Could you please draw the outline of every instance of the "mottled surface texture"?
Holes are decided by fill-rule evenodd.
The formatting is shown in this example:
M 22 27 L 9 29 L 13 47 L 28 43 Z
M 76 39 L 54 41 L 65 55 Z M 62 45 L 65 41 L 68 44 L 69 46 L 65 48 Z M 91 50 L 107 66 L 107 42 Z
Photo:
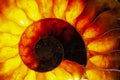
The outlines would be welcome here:
M 0 0 L 0 80 L 80 80 L 81 78 L 86 77 L 90 80 L 120 80 L 120 4 L 119 0 Z M 63 60 L 54 70 L 46 72 L 43 73 L 32 70 L 34 67 L 34 69 L 38 66 L 39 62 L 37 58 L 32 58 L 30 57 L 35 57 L 34 53 L 35 53 L 31 47 L 35 46 L 35 41 L 40 39 L 40 37 L 35 37 L 34 36 L 38 36 L 38 32 L 40 36 L 47 36 L 47 34 L 52 31 L 50 27 L 46 29 L 47 28 L 40 27 L 36 28 L 33 26 L 39 26 L 43 25 L 43 24 L 37 24 L 36 22 L 47 18 L 56 18 L 65 21 L 74 27 L 81 36 L 85 43 L 87 54 L 87 58 L 88 56 L 86 67 L 83 66 L 73 61 L 67 60 Z M 78 57 L 79 58 L 76 51 L 76 55 L 72 54 L 74 47 L 70 46 L 67 49 L 66 53 L 68 52 L 72 53 L 69 55 L 76 57 L 75 61 Z M 64 34 L 65 33 L 64 37 L 62 37 L 62 39 L 66 38 L 68 41 L 69 39 L 70 38 L 65 36 L 72 33 L 68 30 L 67 32 L 65 28 Z M 71 44 L 76 42 L 77 41 L 79 42 L 80 40 L 76 38 L 73 38 L 73 41 L 68 42 Z M 22 58 L 28 62 L 28 63 L 24 63 L 20 56 L 26 56 Z M 57 24 L 53 24 L 48 22 L 50 24 L 44 24 L 45 25 L 47 26 L 51 25 L 55 26 Z M 25 33 L 24 32 L 28 27 L 28 26 L 32 26 Z M 53 28 L 53 31 L 57 31 L 61 29 L 57 29 Z M 23 44 L 20 44 L 20 39 L 22 39 Z M 25 64 L 29 65 L 30 67 L 29 69 Z M 21 55 L 19 55 L 20 51 L 22 51 Z M 24 40 L 20 37 L 23 36 Z M 29 55 L 29 52 L 33 54 Z M 74 57 L 72 57 L 68 59 L 72 59 Z M 32 63 L 32 65 L 28 64 L 29 63 Z M 48 31 L 48 33 L 47 33 L 44 31 Z M 28 47 L 27 48 L 23 47 L 24 46 Z M 28 46 L 25 45 L 31 44 Z M 22 35 L 23 33 L 26 35 Z M 67 43 L 63 40 L 63 42 Z M 24 53 L 28 53 L 28 54 L 24 54 Z M 34 22 L 34 25 L 30 25 L 33 24 Z M 55 34 L 58 35 L 59 33 Z M 20 50 L 18 49 L 21 48 Z

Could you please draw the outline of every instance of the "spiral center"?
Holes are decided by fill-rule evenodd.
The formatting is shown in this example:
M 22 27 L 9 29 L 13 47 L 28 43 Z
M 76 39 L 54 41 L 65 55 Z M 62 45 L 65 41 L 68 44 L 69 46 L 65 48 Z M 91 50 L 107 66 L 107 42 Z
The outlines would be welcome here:
M 87 62 L 87 57 L 85 44 L 81 36 L 73 26 L 66 22 L 62 20 L 54 18 L 45 18 L 47 19 L 43 19 L 32 24 L 26 29 L 21 38 L 19 45 L 19 53 L 25 65 L 26 65 L 31 69 L 40 72 L 45 72 L 50 71 L 54 69 L 59 66 L 60 63 L 62 63 L 62 61 L 67 60 L 78 63 L 78 64 L 86 66 Z M 31 32 L 32 30 L 32 34 Z
M 49 36 L 45 38 L 39 40 L 35 47 L 35 51 L 37 59 L 41 62 L 40 63 L 38 70 L 39 71 L 43 72 L 52 70 L 53 69 L 58 66 L 61 62 L 63 58 L 64 50 L 62 44 L 55 38 L 51 36 Z

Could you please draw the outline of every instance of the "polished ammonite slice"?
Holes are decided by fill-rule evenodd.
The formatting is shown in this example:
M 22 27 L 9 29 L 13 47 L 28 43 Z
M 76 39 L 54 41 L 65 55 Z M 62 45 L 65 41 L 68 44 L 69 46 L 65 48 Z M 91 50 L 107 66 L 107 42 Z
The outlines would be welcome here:
M 0 0 L 0 80 L 79 80 L 88 78 L 88 80 L 120 80 L 120 5 L 119 0 Z M 43 54 L 40 53 L 45 53 Z

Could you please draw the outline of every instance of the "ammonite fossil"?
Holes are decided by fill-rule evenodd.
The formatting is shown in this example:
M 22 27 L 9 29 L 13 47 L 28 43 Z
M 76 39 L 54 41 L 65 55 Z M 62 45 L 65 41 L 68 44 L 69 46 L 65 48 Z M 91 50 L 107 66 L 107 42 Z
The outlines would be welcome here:
M 0 80 L 120 80 L 120 0 L 0 0 Z

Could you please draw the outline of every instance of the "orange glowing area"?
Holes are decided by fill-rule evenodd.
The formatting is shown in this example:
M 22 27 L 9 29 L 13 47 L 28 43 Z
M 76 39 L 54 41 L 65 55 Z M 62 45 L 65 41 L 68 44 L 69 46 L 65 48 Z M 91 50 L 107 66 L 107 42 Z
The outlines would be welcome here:
M 120 4 L 119 0 L 0 0 L 0 80 L 120 80 Z M 51 40 L 55 40 L 57 36 L 57 44 L 62 42 L 62 46 L 60 44 L 59 48 L 53 48 L 60 50 L 62 55 L 60 59 L 59 64 L 54 66 L 54 69 L 50 69 L 47 71 L 41 71 L 36 69 L 41 63 L 36 56 L 34 49 L 40 38 L 46 38 L 51 32 L 56 37 Z M 63 54 L 65 50 L 64 44 L 71 39 L 71 36 L 74 36 L 73 40 L 81 41 L 78 39 L 81 37 L 84 43 L 85 49 L 80 53 L 86 52 L 87 61 L 83 60 L 83 56 L 80 57 L 75 55 L 78 52 L 74 52 L 71 58 L 67 57 L 67 58 Z M 85 65 L 78 63 L 80 61 L 86 62 Z M 82 51 L 78 45 L 77 47 L 78 51 Z M 55 19 L 54 21 L 50 20 L 46 21 L 45 19 Z M 68 52 L 72 51 L 71 46 L 68 50 Z M 78 33 L 80 37 L 75 38 Z M 67 30 L 63 32 L 65 34 L 61 34 L 63 30 Z M 79 58 L 78 62 L 74 61 Z M 58 36 L 55 35 L 62 35 L 62 37 Z M 73 60 L 74 56 L 77 59 Z M 49 48 L 48 51 L 46 52 L 50 52 Z M 68 42 L 71 44 L 73 42 Z M 55 24 L 51 24 L 54 22 Z M 36 47 L 39 48 L 39 46 Z M 67 51 L 66 52 L 68 55 Z M 53 62 L 54 63 L 55 59 Z

